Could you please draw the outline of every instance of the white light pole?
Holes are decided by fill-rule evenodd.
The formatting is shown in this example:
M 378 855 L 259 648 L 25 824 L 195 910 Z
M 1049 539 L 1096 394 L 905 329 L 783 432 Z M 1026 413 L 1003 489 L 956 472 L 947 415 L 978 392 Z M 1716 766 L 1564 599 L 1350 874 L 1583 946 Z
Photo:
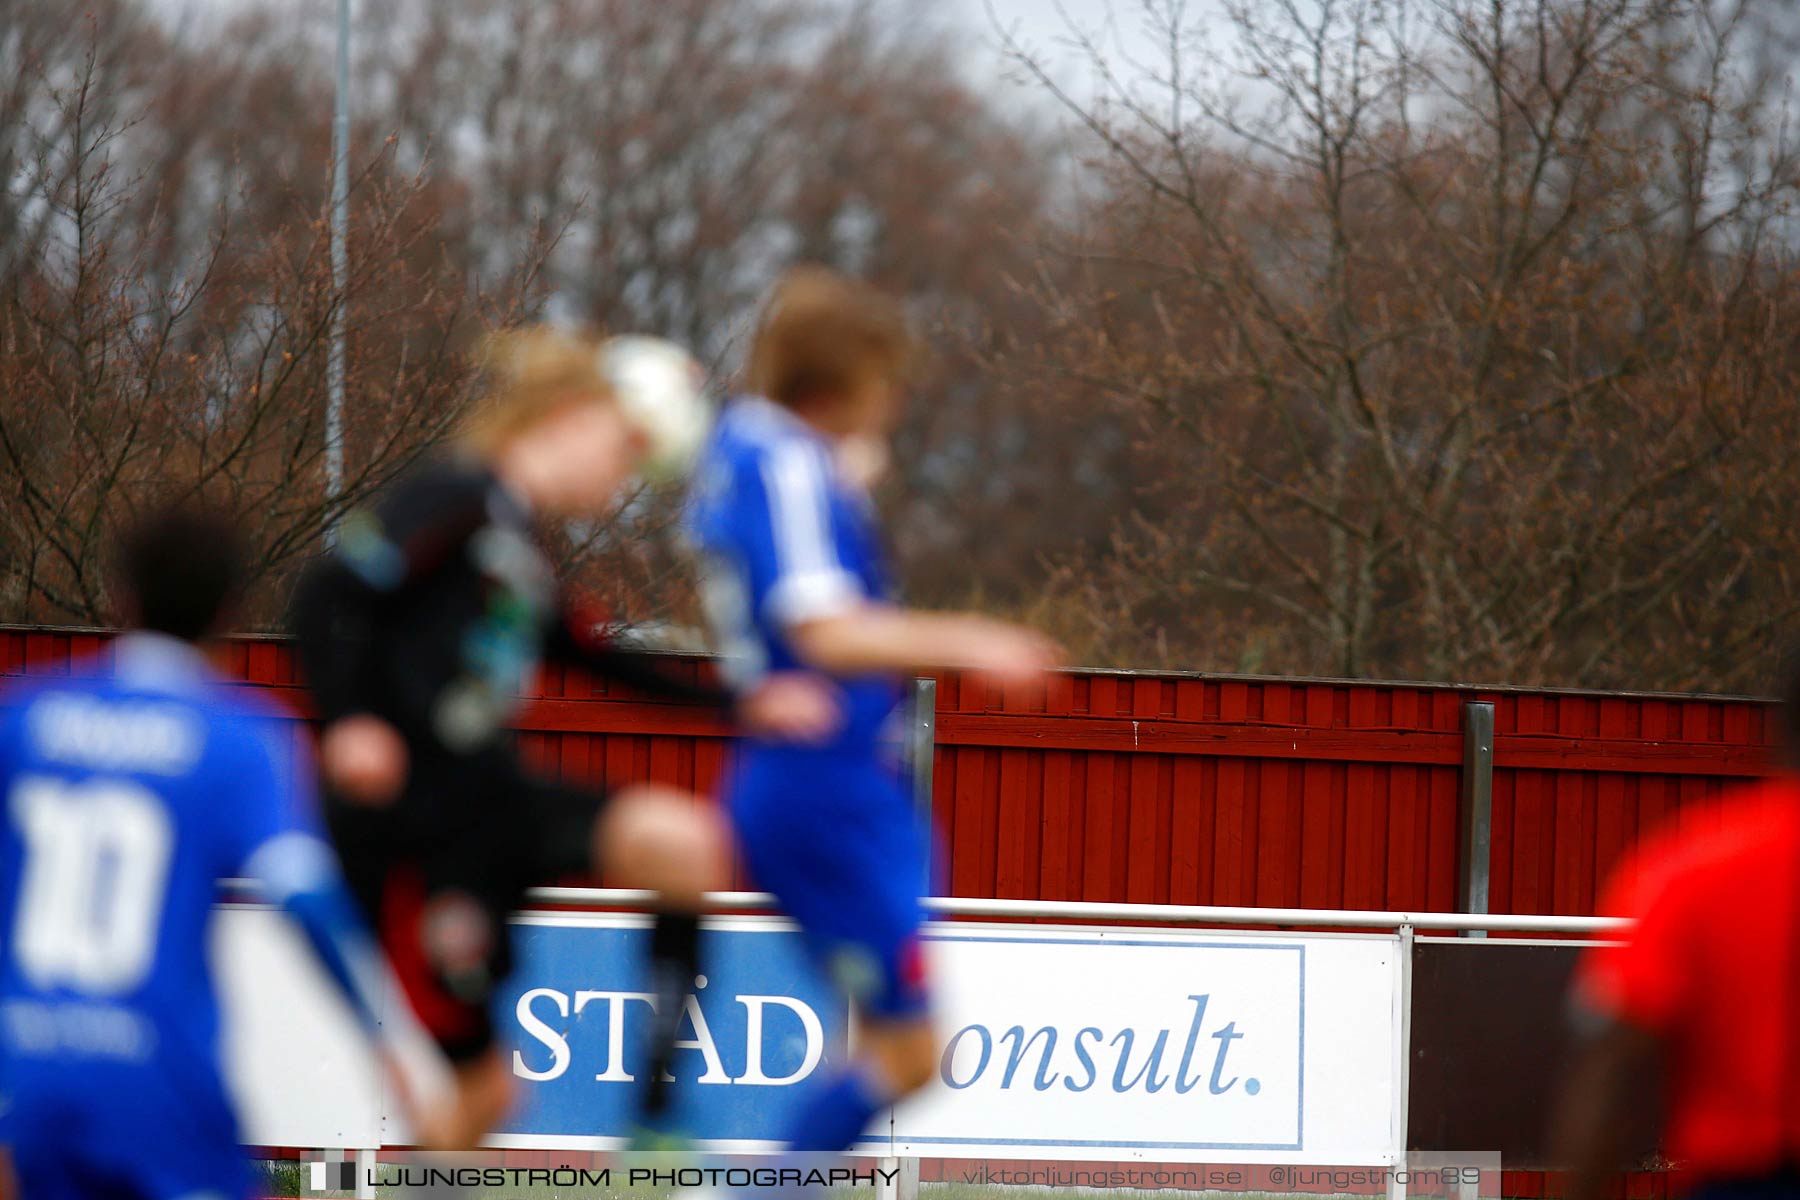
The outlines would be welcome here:
M 344 401 L 345 397 L 348 247 L 349 61 L 350 33 L 350 0 L 338 0 L 337 10 L 334 115 L 332 142 L 333 169 L 330 226 L 334 305 L 328 352 L 328 391 L 325 430 L 325 486 L 326 514 L 325 535 L 328 545 L 336 542 L 336 507 L 343 490 L 344 462 Z

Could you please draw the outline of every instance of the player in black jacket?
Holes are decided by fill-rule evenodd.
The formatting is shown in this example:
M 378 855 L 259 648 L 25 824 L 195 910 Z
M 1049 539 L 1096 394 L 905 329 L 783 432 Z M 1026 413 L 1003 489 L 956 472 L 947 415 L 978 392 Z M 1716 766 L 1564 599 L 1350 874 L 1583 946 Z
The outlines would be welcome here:
M 456 1140 L 472 1146 L 504 1115 L 512 1085 L 487 1015 L 490 998 L 511 967 L 505 923 L 527 888 L 572 874 L 601 873 L 622 884 L 659 890 L 665 901 L 652 937 L 653 985 L 659 996 L 655 1052 L 665 1056 L 697 968 L 699 894 L 728 878 L 728 842 L 712 814 L 684 793 L 645 784 L 609 796 L 544 779 L 522 768 L 509 730 L 523 686 L 542 659 L 574 664 L 655 694 L 714 703 L 754 729 L 804 737 L 826 732 L 837 718 L 830 694 L 803 676 L 778 676 L 744 697 L 681 682 L 657 668 L 654 657 L 610 645 L 590 615 L 568 599 L 533 534 L 536 521 L 600 516 L 668 429 L 641 415 L 656 398 L 619 394 L 634 383 L 607 368 L 607 347 L 546 329 L 514 334 L 498 343 L 491 393 L 466 424 L 452 450 L 405 475 L 377 502 L 344 518 L 335 549 L 305 572 L 293 604 L 300 655 L 324 725 L 320 748 L 331 827 L 352 888 L 378 930 L 418 1014 L 459 1069 Z M 651 1066 L 652 1110 L 663 1105 L 660 1060 Z

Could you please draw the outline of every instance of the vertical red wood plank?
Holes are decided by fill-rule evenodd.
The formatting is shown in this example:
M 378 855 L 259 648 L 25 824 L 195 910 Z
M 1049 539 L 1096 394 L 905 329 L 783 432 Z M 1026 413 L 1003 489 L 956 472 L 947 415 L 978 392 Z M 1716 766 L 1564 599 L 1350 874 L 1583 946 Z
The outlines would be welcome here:
M 1168 903 L 1170 897 L 1173 866 L 1170 850 L 1173 841 L 1174 801 L 1174 777 L 1172 756 L 1158 755 L 1154 757 L 1155 821 L 1156 852 L 1153 860 L 1155 871 L 1154 885 L 1151 893 L 1156 903 Z
M 1450 767 L 1429 767 L 1426 775 L 1429 785 L 1428 817 L 1430 850 L 1427 856 L 1429 866 L 1427 884 L 1431 910 L 1452 912 L 1456 907 L 1458 818 L 1460 782 L 1458 769 Z
M 1111 900 L 1111 857 L 1116 825 L 1114 786 L 1114 754 L 1096 753 L 1085 756 L 1087 771 L 1081 867 L 1082 888 L 1081 898 L 1085 900 Z
M 1720 739 L 1724 744 L 1732 746 L 1751 746 L 1759 744 L 1751 735 L 1751 709 L 1749 705 L 1738 703 L 1720 706 Z
M 1298 773 L 1293 763 L 1283 760 L 1262 760 L 1257 764 L 1257 818 L 1256 851 L 1253 864 L 1255 875 L 1254 903 L 1262 906 L 1279 907 L 1298 906 L 1300 902 L 1299 871 L 1301 822 L 1295 784 Z
M 1125 897 L 1129 902 L 1154 903 L 1166 895 L 1167 866 L 1166 813 L 1167 797 L 1159 767 L 1161 755 L 1139 751 L 1128 755 L 1127 816 L 1128 828 L 1125 849 L 1121 864 Z M 1129 697 L 1133 722 L 1157 720 L 1161 714 L 1161 684 L 1157 679 L 1132 680 Z
M 1174 756 L 1170 771 L 1171 790 L 1170 811 L 1169 897 L 1172 903 L 1200 904 L 1201 865 L 1210 833 L 1202 824 L 1210 810 L 1204 792 L 1203 761 L 1194 755 Z M 1203 682 L 1196 680 L 1179 680 L 1176 685 L 1173 716 L 1174 720 L 1192 723 L 1202 719 L 1205 699 Z
M 1285 800 L 1285 809 L 1288 815 L 1285 844 L 1281 852 L 1289 865 L 1284 890 L 1284 905 L 1305 907 L 1304 892 L 1303 849 L 1305 788 L 1306 784 L 1305 773 L 1301 765 L 1290 763 L 1286 772 L 1288 791 Z
M 1544 846 L 1548 823 L 1545 819 L 1544 779 L 1542 771 L 1520 770 L 1513 773 L 1514 787 L 1514 911 L 1522 913 L 1542 913 L 1547 911 L 1544 885 Z
M 1377 766 L 1366 763 L 1345 764 L 1344 849 L 1344 886 L 1342 903 L 1346 908 L 1369 909 L 1380 907 L 1380 885 L 1383 880 L 1377 860 L 1377 848 L 1383 843 L 1382 831 L 1377 828 L 1378 818 L 1386 813 L 1377 794 Z
M 1297 906 L 1301 903 L 1302 791 L 1303 780 L 1300 765 L 1290 759 L 1263 760 L 1258 771 L 1256 880 L 1256 904 L 1267 906 Z M 1260 686 L 1263 720 L 1272 725 L 1291 725 L 1295 723 L 1295 690 L 1289 685 L 1271 683 Z
M 1553 871 L 1552 898 L 1553 911 L 1567 915 L 1583 915 L 1592 911 L 1592 866 L 1594 861 L 1593 776 L 1587 772 L 1559 771 L 1554 773 Z
M 1023 753 L 1025 776 L 1024 785 L 1030 801 L 1024 835 L 1025 839 L 1023 876 L 1026 897 L 1043 898 L 1041 872 L 1044 859 L 1044 805 L 1047 793 L 1046 783 L 1047 753 L 1037 750 Z
M 1202 904 L 1200 887 L 1201 867 L 1210 835 L 1203 822 L 1207 810 L 1204 793 L 1204 763 L 1196 756 L 1175 756 L 1171 770 L 1171 817 L 1169 898 L 1171 903 Z
M 1551 902 L 1554 913 L 1580 915 L 1591 913 L 1595 829 L 1595 790 L 1591 773 L 1565 768 L 1552 773 L 1552 851 Z M 1589 697 L 1559 696 L 1555 711 L 1556 731 L 1565 737 L 1590 736 L 1597 732 L 1597 705 Z
M 1213 855 L 1215 903 L 1230 905 L 1254 905 L 1255 878 L 1252 870 L 1246 870 L 1246 863 L 1253 863 L 1256 840 L 1256 817 L 1253 798 L 1250 793 L 1249 760 L 1231 757 L 1220 759 L 1218 764 Z M 1238 681 L 1222 681 L 1219 686 L 1219 721 L 1237 723 L 1245 719 L 1248 702 L 1248 685 Z
M 953 894 L 961 896 L 987 896 L 992 894 L 992 858 L 983 856 L 984 774 L 988 751 L 979 748 L 959 747 L 953 751 L 956 760 L 955 775 L 954 871 Z
M 647 735 L 633 734 L 626 739 L 630 746 L 629 761 L 630 767 L 626 783 L 640 782 L 652 777 L 655 752 L 652 739 Z
M 69 673 L 72 677 L 91 678 L 100 677 L 109 665 L 96 659 L 101 640 L 89 635 L 73 634 L 67 636 L 67 653 L 69 664 Z
M 1330 763 L 1307 760 L 1302 766 L 1301 904 L 1305 907 L 1331 907 L 1335 901 L 1331 891 L 1332 869 L 1332 822 L 1337 798 L 1333 795 Z M 1331 722 L 1331 689 L 1326 685 L 1308 684 L 1301 688 L 1300 706 L 1289 711 L 1308 727 L 1328 727 Z
M 1595 839 L 1593 861 L 1593 892 L 1589 907 L 1591 911 L 1614 868 L 1636 837 L 1636 814 L 1627 796 L 1626 776 L 1615 772 L 1598 774 L 1595 784 Z M 1624 739 L 1631 736 L 1631 706 L 1623 698 L 1605 698 L 1599 704 L 1598 736 L 1608 739 Z
M 1043 755 L 1043 791 L 1038 892 L 1046 900 L 1074 900 L 1068 866 L 1074 821 L 1071 799 L 1072 754 L 1066 751 L 1052 750 Z
M 1386 869 L 1380 907 L 1392 910 L 1421 910 L 1428 907 L 1426 880 L 1427 863 L 1424 843 L 1428 830 L 1419 784 L 1422 768 L 1397 764 L 1388 771 L 1388 801 L 1389 821 Z
M 68 656 L 65 640 L 53 634 L 29 631 L 26 636 L 26 658 L 28 674 L 47 676 L 62 676 L 68 674 Z
M 1201 758 L 1200 763 L 1200 785 L 1199 840 L 1197 858 L 1197 894 L 1202 905 L 1219 903 L 1212 849 L 1217 837 L 1219 780 L 1218 776 L 1219 758 Z
M 724 740 L 716 738 L 696 739 L 694 750 L 694 767 L 693 786 L 694 790 L 717 800 L 721 798 L 724 751 Z
M 1385 804 L 1388 814 L 1388 827 L 1385 851 L 1385 876 L 1381 890 L 1381 908 L 1413 910 L 1425 907 L 1424 860 L 1420 843 L 1421 824 L 1418 820 L 1420 808 L 1419 769 L 1404 765 L 1395 765 L 1388 771 Z M 1396 729 L 1422 729 L 1418 692 L 1414 689 L 1397 689 L 1392 693 L 1387 718 Z
M 1069 759 L 1070 774 L 1068 839 L 1068 853 L 1064 868 L 1067 893 L 1071 899 L 1080 899 L 1085 895 L 1086 881 L 1085 873 L 1089 800 L 1088 781 L 1090 773 L 1090 764 L 1086 754 L 1070 754 Z
M 1367 763 L 1349 763 L 1345 772 L 1345 798 L 1344 905 L 1351 908 L 1379 908 L 1382 889 L 1380 849 L 1385 841 L 1385 802 L 1377 793 L 1376 765 Z M 1378 723 L 1378 690 L 1369 686 L 1350 689 L 1348 700 L 1348 724 L 1353 729 L 1368 728 Z
M 958 694 L 956 704 L 956 711 L 972 713 L 982 713 L 992 711 L 996 698 L 995 690 L 983 677 L 968 673 L 958 674 Z
M 1516 733 L 1540 733 L 1549 730 L 1547 711 L 1550 702 L 1547 697 L 1526 694 L 1516 696 L 1514 703 L 1516 726 Z
M 1247 718 L 1249 684 L 1237 681 L 1222 681 L 1219 688 L 1219 721 L 1241 723 Z
M 279 665 L 275 646 L 269 643 L 259 642 L 250 644 L 247 649 L 246 676 L 247 681 L 264 686 L 272 686 L 279 683 Z
M 1715 741 L 1712 730 L 1712 711 L 1716 706 L 1704 701 L 1689 700 L 1680 703 L 1681 740 L 1693 742 Z
M 1646 775 L 1639 777 L 1637 837 L 1640 841 L 1659 831 L 1671 817 L 1674 806 L 1674 797 L 1672 777 L 1663 775 Z
M 1113 755 L 1110 765 L 1113 776 L 1114 817 L 1111 829 L 1112 841 L 1105 853 L 1109 866 L 1109 884 L 1106 899 L 1111 902 L 1124 902 L 1130 881 L 1130 861 L 1131 769 L 1133 756 L 1128 754 Z
M 1324 877 L 1322 881 L 1324 906 L 1336 908 L 1343 907 L 1345 852 L 1345 813 L 1347 801 L 1347 775 L 1341 762 L 1322 763 L 1325 826 L 1324 833 Z
M 965 757 L 960 769 L 958 805 L 970 807 L 962 828 L 973 830 L 965 871 L 976 890 L 963 894 L 996 896 L 1000 845 L 1000 768 L 999 751 L 984 749 Z M 964 675 L 959 682 L 958 711 L 983 713 L 993 710 L 1001 701 L 1000 689 L 988 685 L 979 678 Z
M 648 760 L 649 780 L 675 787 L 681 787 L 685 776 L 691 780 L 691 768 L 686 768 L 686 740 L 673 737 L 645 737 Z
M 1098 717 L 1112 717 L 1120 714 L 1117 679 L 1110 676 L 1094 676 L 1088 680 L 1088 714 Z
M 1254 904 L 1253 879 L 1247 878 L 1243 869 L 1247 848 L 1254 848 L 1254 826 L 1249 819 L 1246 787 L 1247 759 L 1234 757 L 1217 759 L 1216 809 L 1212 859 L 1214 880 L 1213 903 L 1232 906 Z
M 1252 905 L 1257 903 L 1258 862 L 1263 848 L 1259 836 L 1261 798 L 1263 794 L 1262 773 L 1267 761 L 1260 759 L 1245 759 L 1245 773 L 1243 781 L 1244 801 L 1244 838 L 1240 851 L 1237 869 L 1243 899 L 1237 903 Z
M 1038 846 L 1037 828 L 1042 796 L 1031 791 L 1026 751 L 1015 749 L 998 750 L 999 763 L 996 810 L 996 860 L 995 895 L 1008 898 L 1029 898 L 1033 890 L 1032 878 L 1036 873 L 1029 861 Z

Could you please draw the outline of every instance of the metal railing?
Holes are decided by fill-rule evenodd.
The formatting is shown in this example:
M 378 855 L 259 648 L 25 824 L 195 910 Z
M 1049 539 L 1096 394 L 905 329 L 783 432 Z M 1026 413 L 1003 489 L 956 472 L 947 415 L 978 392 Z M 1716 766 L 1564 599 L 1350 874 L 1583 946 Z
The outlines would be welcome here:
M 1057 920 L 1080 922 L 1118 921 L 1169 924 L 1398 930 L 1405 927 L 1420 930 L 1602 934 L 1623 931 L 1629 923 L 1622 918 L 1524 914 L 1488 914 L 1215 906 L 949 897 L 929 897 L 922 901 L 928 913 L 938 916 Z M 629 909 L 648 907 L 657 894 L 646 890 L 560 887 L 531 889 L 526 896 L 531 903 L 590 909 Z M 776 910 L 775 898 L 760 892 L 730 891 L 708 893 L 705 898 L 708 910 Z
M 1097 902 L 957 897 L 924 897 L 922 904 L 934 916 L 1089 922 L 1139 922 L 1204 926 L 1249 926 L 1277 928 L 1511 932 L 1520 933 L 1603 934 L 1623 932 L 1630 924 L 1625 918 L 1536 914 L 1492 914 Z M 657 892 L 640 889 L 563 887 L 539 887 L 526 892 L 527 904 L 598 910 L 649 909 L 657 899 Z M 704 899 L 707 911 L 780 911 L 774 897 L 766 893 L 747 891 L 706 892 Z M 258 888 L 252 879 L 222 879 L 224 890 L 252 900 Z

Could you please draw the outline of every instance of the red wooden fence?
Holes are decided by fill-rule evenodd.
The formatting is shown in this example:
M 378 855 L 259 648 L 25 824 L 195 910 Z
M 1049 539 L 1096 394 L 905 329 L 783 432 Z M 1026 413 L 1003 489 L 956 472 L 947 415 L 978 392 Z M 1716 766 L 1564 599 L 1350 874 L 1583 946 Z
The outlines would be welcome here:
M 1659 820 L 1702 815 L 1730 782 L 1763 773 L 1775 730 L 1770 703 L 1751 699 L 1085 671 L 1059 676 L 1046 696 L 1010 698 L 955 676 L 938 681 L 934 798 L 948 853 L 947 879 L 954 894 L 1048 899 L 1427 910 L 1454 910 L 1463 704 L 1478 699 L 1496 704 L 1491 907 L 1497 912 L 1588 914 L 1602 880 L 1624 848 Z M 727 732 L 702 711 L 608 691 L 575 671 L 549 670 L 520 725 L 526 750 L 537 762 L 575 778 L 621 782 L 654 778 L 701 790 L 712 787 L 730 750 Z M 87 655 L 105 654 L 105 632 L 0 627 L 0 675 L 59 674 Z M 304 699 L 289 648 L 277 638 L 240 638 L 221 651 L 230 674 L 284 693 L 303 711 Z M 674 659 L 676 670 L 706 671 L 701 659 Z

